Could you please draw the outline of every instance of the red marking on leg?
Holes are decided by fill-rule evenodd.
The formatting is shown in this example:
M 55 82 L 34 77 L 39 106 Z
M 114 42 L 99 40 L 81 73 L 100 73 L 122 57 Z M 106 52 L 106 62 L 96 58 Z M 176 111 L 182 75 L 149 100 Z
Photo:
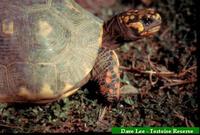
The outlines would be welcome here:
M 100 90 L 102 94 L 102 95 L 106 95 L 108 93 L 108 89 L 106 87 L 102 86 L 100 86 Z
M 112 82 L 112 78 L 110 77 L 106 77 L 105 81 L 106 81 L 107 84 L 110 84 Z

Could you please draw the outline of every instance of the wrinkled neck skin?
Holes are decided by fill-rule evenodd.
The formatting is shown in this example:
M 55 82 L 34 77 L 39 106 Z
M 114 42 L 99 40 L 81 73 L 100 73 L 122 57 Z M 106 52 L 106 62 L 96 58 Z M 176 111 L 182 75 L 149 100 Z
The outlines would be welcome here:
M 108 21 L 104 23 L 103 30 L 103 42 L 102 47 L 109 49 L 115 49 L 119 47 L 124 43 L 132 41 L 135 41 L 139 39 L 138 37 L 134 36 L 133 35 L 130 30 L 119 22 L 120 21 L 118 16 L 117 15 L 115 16 L 111 19 Z

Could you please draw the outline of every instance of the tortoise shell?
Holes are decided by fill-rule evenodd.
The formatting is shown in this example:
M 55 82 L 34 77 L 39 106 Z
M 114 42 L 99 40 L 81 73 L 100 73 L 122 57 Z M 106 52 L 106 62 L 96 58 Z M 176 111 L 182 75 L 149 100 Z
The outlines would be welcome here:
M 103 22 L 82 8 L 72 0 L 1 0 L 0 9 L 0 102 L 36 102 L 40 103 L 47 102 L 72 94 L 76 89 L 80 87 L 89 74 L 93 67 L 101 45 L 102 33 L 103 29 L 102 28 Z

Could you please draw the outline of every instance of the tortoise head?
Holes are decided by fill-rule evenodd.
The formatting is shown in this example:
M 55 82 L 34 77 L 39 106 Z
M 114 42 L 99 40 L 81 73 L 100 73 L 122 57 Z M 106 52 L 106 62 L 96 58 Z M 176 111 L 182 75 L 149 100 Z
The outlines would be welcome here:
M 133 40 L 140 38 L 149 36 L 154 34 L 159 31 L 161 24 L 161 19 L 160 14 L 155 11 L 156 10 L 150 9 L 145 9 L 135 10 L 131 9 L 127 11 L 122 13 L 117 16 L 118 17 L 118 21 L 119 25 L 122 25 L 124 32 L 122 33 L 125 33 L 124 36 L 127 36 L 128 39 Z
M 156 10 L 150 9 L 142 9 L 136 10 L 130 9 L 130 10 L 123 12 L 115 16 L 108 21 L 104 24 L 104 41 L 105 41 L 103 45 L 111 49 L 119 47 L 121 43 L 126 42 L 134 41 L 139 39 L 153 35 L 157 32 L 158 32 L 161 26 L 161 22 L 162 22 L 160 14 L 155 11 Z M 113 42 L 114 40 L 114 44 L 112 44 Z

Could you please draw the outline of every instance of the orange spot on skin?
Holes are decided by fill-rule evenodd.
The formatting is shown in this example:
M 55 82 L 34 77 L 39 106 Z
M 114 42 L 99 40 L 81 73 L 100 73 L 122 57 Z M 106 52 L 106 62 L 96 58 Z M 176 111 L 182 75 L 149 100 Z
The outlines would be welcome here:
M 135 23 L 130 23 L 128 26 L 128 27 L 133 28 L 138 30 L 138 32 L 142 32 L 144 29 L 143 24 L 141 22 L 137 22 Z
M 147 32 L 145 32 L 141 33 L 142 36 L 146 36 L 151 35 L 151 34 Z
M 112 82 L 112 78 L 110 77 L 106 77 L 105 81 L 106 81 L 107 84 L 110 84 Z
M 108 89 L 106 87 L 102 86 L 100 86 L 100 90 L 102 95 L 106 95 L 107 92 L 108 94 Z
M 128 16 L 127 15 L 124 19 L 124 22 L 127 23 L 129 21 L 130 17 Z

